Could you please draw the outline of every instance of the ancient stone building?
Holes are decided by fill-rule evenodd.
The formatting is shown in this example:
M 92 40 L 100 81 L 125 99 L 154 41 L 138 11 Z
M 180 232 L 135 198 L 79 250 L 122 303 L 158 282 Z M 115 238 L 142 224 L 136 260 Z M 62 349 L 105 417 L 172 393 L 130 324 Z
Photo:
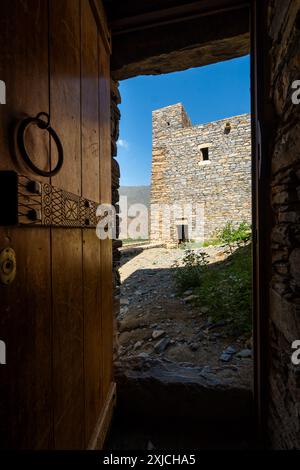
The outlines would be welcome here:
M 230 221 L 237 223 L 244 221 L 251 222 L 251 131 L 249 114 L 232 117 L 201 125 L 193 126 L 182 104 L 178 103 L 153 112 L 152 122 L 153 126 L 152 180 L 151 191 L 151 240 L 156 241 L 176 242 L 183 239 L 199 240 L 213 238 L 218 230 Z M 167 205 L 171 207 L 168 212 Z
M 78 198 L 90 198 L 94 201 L 118 204 L 119 168 L 115 159 L 118 131 L 120 95 L 115 81 L 145 74 L 161 74 L 214 63 L 251 53 L 252 132 L 253 220 L 253 339 L 254 361 L 253 406 L 258 444 L 276 449 L 300 449 L 300 365 L 292 360 L 294 342 L 300 339 L 300 103 L 292 98 L 300 76 L 300 0 L 222 0 L 185 2 L 181 0 L 150 0 L 142 2 L 52 0 L 47 2 L 24 0 L 1 0 L 1 36 L 0 77 L 7 85 L 6 105 L 1 104 L 0 123 L 1 171 L 15 171 L 37 179 L 20 159 L 13 145 L 15 124 L 24 117 L 51 113 L 51 128 L 58 133 L 66 157 L 60 174 L 42 179 L 44 184 L 56 186 Z M 112 250 L 114 255 L 114 279 L 116 293 L 118 288 L 119 241 L 100 240 L 86 227 L 38 227 L 33 225 L 25 228 L 18 225 L 1 227 L 1 253 L 16 253 L 9 260 L 17 274 L 11 285 L 1 285 L 1 339 L 8 345 L 7 364 L 1 366 L 0 447 L 6 449 L 92 449 L 102 447 L 111 421 L 116 397 L 112 364 Z M 38 127 L 28 136 L 30 153 L 36 164 L 45 170 L 55 147 Z M 146 416 L 145 423 L 162 423 L 168 421 L 174 429 L 190 430 L 192 420 L 175 421 L 180 414 L 184 418 L 184 407 L 174 404 L 174 415 L 166 414 L 156 393 L 156 414 Z M 230 431 L 230 423 L 198 420 L 193 424 L 199 435 L 200 449 L 207 442 L 213 450 L 216 438 L 206 441 L 206 431 L 218 427 L 226 438 Z M 130 413 L 127 419 L 123 416 L 120 435 L 127 437 L 130 422 L 142 423 L 140 409 L 150 412 L 145 402 L 134 400 L 131 392 L 126 406 Z M 157 168 L 163 177 L 171 153 L 163 146 L 157 149 Z M 205 137 L 210 163 L 198 168 L 207 171 L 214 168 L 213 147 L 215 141 Z M 14 207 L 14 197 L 4 195 L 5 208 Z M 176 128 L 174 134 L 193 132 L 191 127 Z M 203 404 L 202 395 L 195 389 L 192 399 Z M 111 135 L 109 104 L 110 76 L 113 80 L 111 90 Z M 1 263 L 3 274 L 11 273 L 6 263 Z M 244 442 L 245 429 L 242 425 L 239 432 Z M 230 119 L 232 132 L 222 138 L 233 136 L 234 127 Z M 182 405 L 191 397 L 182 395 Z M 165 396 L 173 398 L 167 386 Z M 204 160 L 208 156 L 206 150 L 201 152 Z

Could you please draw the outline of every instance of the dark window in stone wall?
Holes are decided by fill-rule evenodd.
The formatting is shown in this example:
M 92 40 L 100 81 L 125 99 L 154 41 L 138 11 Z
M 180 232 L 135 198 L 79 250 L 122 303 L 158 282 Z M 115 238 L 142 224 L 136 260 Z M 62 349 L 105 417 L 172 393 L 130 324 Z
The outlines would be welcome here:
M 209 149 L 207 146 L 206 148 L 202 148 L 201 151 L 203 159 L 203 161 L 205 161 L 209 160 Z

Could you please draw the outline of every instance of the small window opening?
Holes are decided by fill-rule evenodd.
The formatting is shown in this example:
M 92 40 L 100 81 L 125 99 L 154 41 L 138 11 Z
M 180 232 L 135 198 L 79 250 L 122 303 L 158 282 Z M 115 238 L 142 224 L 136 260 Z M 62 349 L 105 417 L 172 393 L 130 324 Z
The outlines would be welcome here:
M 229 134 L 231 130 L 231 126 L 230 122 L 227 122 L 225 126 L 224 131 L 225 134 Z
M 203 161 L 205 161 L 209 160 L 209 149 L 207 146 L 206 148 L 202 148 L 201 151 L 203 159 Z

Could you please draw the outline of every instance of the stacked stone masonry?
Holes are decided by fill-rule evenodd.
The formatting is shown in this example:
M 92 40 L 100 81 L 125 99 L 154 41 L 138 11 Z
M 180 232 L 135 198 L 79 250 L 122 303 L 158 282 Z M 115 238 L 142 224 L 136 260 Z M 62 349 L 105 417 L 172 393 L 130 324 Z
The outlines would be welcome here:
M 153 126 L 152 180 L 151 187 L 151 241 L 178 242 L 178 226 L 188 224 L 188 237 L 200 240 L 203 235 L 205 239 L 213 238 L 218 230 L 228 222 L 238 223 L 244 221 L 251 222 L 251 130 L 249 114 L 236 116 L 202 125 L 193 126 L 182 104 L 175 105 L 154 111 L 152 120 Z M 175 204 L 182 208 L 187 204 L 193 204 L 192 215 L 188 221 L 183 210 L 171 211 L 170 230 L 163 229 L 162 224 L 163 211 L 158 214 L 157 205 L 170 205 Z M 204 228 L 200 223 L 200 228 L 196 231 L 196 203 L 204 208 Z
M 117 155 L 117 141 L 119 137 L 119 130 L 120 112 L 118 106 L 121 102 L 121 99 L 118 86 L 118 82 L 111 80 L 111 143 L 112 165 L 112 203 L 114 206 L 117 213 L 118 211 L 120 176 L 120 170 L 119 165 L 115 158 Z M 119 232 L 119 219 L 117 215 L 116 220 L 116 239 L 112 241 L 113 257 L 113 282 L 114 296 L 113 300 L 114 310 L 114 358 L 116 358 L 118 349 L 117 338 L 117 324 L 116 319 L 119 313 L 120 307 L 120 276 L 119 272 L 120 260 L 120 253 L 119 249 L 122 245 L 122 241 L 118 240 Z
M 300 368 L 291 362 L 292 342 L 300 339 L 300 105 L 293 104 L 291 97 L 293 80 L 300 80 L 300 1 L 270 1 L 268 30 L 271 44 L 269 55 L 271 67 L 270 101 L 274 108 L 275 138 L 271 150 L 271 197 L 273 225 L 271 237 L 272 261 L 272 274 L 270 290 L 270 320 L 269 324 L 271 346 L 270 350 L 269 391 L 269 427 L 272 447 L 279 449 L 300 449 Z

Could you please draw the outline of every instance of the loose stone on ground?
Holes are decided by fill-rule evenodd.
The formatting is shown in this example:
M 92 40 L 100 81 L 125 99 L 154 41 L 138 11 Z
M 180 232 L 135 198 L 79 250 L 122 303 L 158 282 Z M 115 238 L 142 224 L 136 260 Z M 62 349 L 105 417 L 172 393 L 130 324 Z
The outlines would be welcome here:
M 126 256 L 126 249 L 123 253 L 120 271 L 122 284 L 121 289 L 121 311 L 118 319 L 119 329 L 119 351 L 118 368 L 119 374 L 135 356 L 144 360 L 138 362 L 143 368 L 148 359 L 158 357 L 161 365 L 167 361 L 173 364 L 188 364 L 193 367 L 209 368 L 212 374 L 218 375 L 218 380 L 232 380 L 232 384 L 237 382 L 244 387 L 251 387 L 252 365 L 252 352 L 246 339 L 236 339 L 229 337 L 226 328 L 227 324 L 224 320 L 214 323 L 209 316 L 208 307 L 196 305 L 197 297 L 192 289 L 188 289 L 179 297 L 174 283 L 173 266 L 174 262 L 181 262 L 184 253 L 183 249 L 168 249 L 160 247 L 145 250 L 137 254 L 132 249 Z M 206 251 L 210 256 L 210 262 L 225 260 L 226 255 L 221 247 L 208 247 L 200 251 Z

